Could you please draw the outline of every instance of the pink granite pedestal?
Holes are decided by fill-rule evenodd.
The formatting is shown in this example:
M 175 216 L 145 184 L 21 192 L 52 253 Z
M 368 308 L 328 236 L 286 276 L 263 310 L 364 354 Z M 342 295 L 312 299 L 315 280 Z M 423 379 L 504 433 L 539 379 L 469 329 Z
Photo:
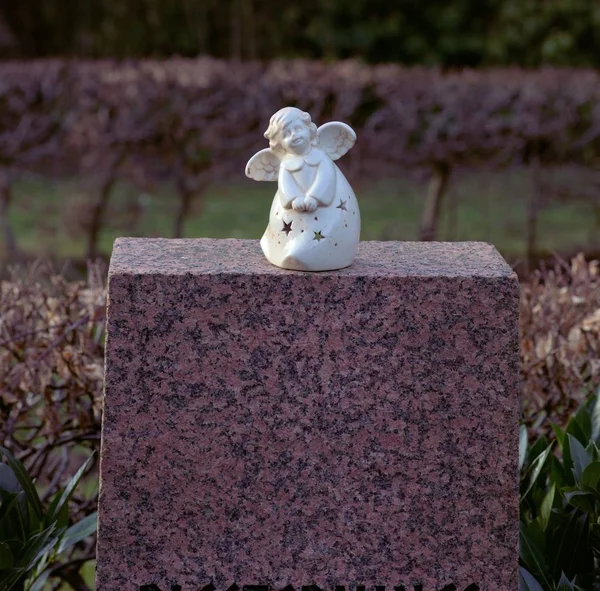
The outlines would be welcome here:
M 257 241 L 213 240 L 118 239 L 110 267 L 108 331 L 96 591 L 197 591 L 209 585 L 223 591 L 233 586 L 268 586 L 272 591 L 314 585 L 326 590 L 382 587 L 426 591 L 513 591 L 517 590 L 518 507 L 517 472 L 518 447 L 518 283 L 513 272 L 493 247 L 482 243 L 362 242 L 354 266 L 340 271 L 310 274 L 277 269 L 264 260 Z

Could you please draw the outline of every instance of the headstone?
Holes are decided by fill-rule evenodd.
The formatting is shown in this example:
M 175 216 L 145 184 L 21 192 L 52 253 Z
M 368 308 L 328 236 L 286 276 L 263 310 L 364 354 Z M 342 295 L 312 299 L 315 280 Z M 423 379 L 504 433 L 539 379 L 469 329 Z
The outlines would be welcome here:
M 483 243 L 361 242 L 354 265 L 342 270 L 319 273 L 290 272 L 268 264 L 255 240 L 205 240 L 121 239 L 116 242 L 110 268 L 106 381 L 102 442 L 97 575 L 97 591 L 242 591 L 321 590 L 513 591 L 517 590 L 518 504 L 518 281 L 494 247 Z

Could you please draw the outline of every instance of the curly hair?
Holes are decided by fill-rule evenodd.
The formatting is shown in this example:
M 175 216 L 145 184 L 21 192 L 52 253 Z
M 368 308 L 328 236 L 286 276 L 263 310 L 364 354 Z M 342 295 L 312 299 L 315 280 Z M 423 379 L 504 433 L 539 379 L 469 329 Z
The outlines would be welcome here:
M 274 152 L 282 149 L 277 139 L 278 133 L 288 124 L 295 119 L 299 119 L 310 129 L 311 144 L 315 142 L 317 127 L 312 121 L 309 113 L 303 111 L 295 107 L 285 107 L 278 111 L 271 117 L 268 128 L 264 134 L 264 137 L 269 140 L 270 147 Z

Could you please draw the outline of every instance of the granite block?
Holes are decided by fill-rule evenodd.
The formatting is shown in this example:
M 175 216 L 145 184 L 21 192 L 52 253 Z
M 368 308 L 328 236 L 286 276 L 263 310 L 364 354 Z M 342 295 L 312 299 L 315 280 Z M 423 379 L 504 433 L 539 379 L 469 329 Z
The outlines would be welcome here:
M 514 273 L 492 246 L 482 243 L 361 242 L 354 265 L 344 270 L 316 273 L 285 271 L 267 263 L 256 240 L 214 240 L 118 239 L 111 259 L 99 515 L 97 591 L 136 591 L 144 589 L 195 591 L 211 584 L 218 590 L 255 585 L 276 590 L 314 585 L 324 589 L 386 586 L 398 589 L 516 591 L 517 581 L 518 512 L 518 283 Z

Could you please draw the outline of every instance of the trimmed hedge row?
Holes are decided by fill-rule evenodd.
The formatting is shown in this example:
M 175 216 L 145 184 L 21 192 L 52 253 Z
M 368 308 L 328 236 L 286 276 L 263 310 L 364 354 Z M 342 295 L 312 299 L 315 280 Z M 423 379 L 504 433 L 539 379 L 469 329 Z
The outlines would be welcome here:
M 199 160 L 198 151 L 204 149 L 212 161 L 265 143 L 261 136 L 248 135 L 264 129 L 272 112 L 291 103 L 311 112 L 316 122 L 341 118 L 357 128 L 362 138 L 362 155 L 368 159 L 388 161 L 401 166 L 428 166 L 433 162 L 462 163 L 526 161 L 534 153 L 544 160 L 579 160 L 597 156 L 600 127 L 600 74 L 591 70 L 546 69 L 530 71 L 520 69 L 470 70 L 444 73 L 437 70 L 386 65 L 369 66 L 353 62 L 331 64 L 303 61 L 260 63 L 238 63 L 207 59 L 173 59 L 162 61 L 49 61 L 0 63 L 0 158 L 3 164 L 31 162 L 41 147 L 52 142 L 57 159 L 67 147 L 89 151 L 119 146 L 134 154 L 149 151 L 169 162 L 173 149 L 187 145 L 190 160 Z
M 371 66 L 348 61 L 331 64 L 310 61 L 230 62 L 207 58 L 193 59 L 174 58 L 164 61 L 45 61 L 0 63 L 0 220 L 5 219 L 14 175 L 44 163 L 58 170 L 71 169 L 96 175 L 99 196 L 90 219 L 90 256 L 95 254 L 94 245 L 114 180 L 125 176 L 145 189 L 159 178 L 174 178 L 180 200 L 175 235 L 180 235 L 194 199 L 215 179 L 243 179 L 243 164 L 254 151 L 267 145 L 262 136 L 271 114 L 284 105 L 295 105 L 310 112 L 318 124 L 335 119 L 346 121 L 356 129 L 360 140 L 342 165 L 362 178 L 400 169 L 420 169 L 432 175 L 427 233 L 435 234 L 435 215 L 452 169 L 458 166 L 508 166 L 512 164 L 596 163 L 600 153 L 600 74 L 591 70 L 547 69 L 535 71 L 512 69 L 447 71 L 389 65 Z

